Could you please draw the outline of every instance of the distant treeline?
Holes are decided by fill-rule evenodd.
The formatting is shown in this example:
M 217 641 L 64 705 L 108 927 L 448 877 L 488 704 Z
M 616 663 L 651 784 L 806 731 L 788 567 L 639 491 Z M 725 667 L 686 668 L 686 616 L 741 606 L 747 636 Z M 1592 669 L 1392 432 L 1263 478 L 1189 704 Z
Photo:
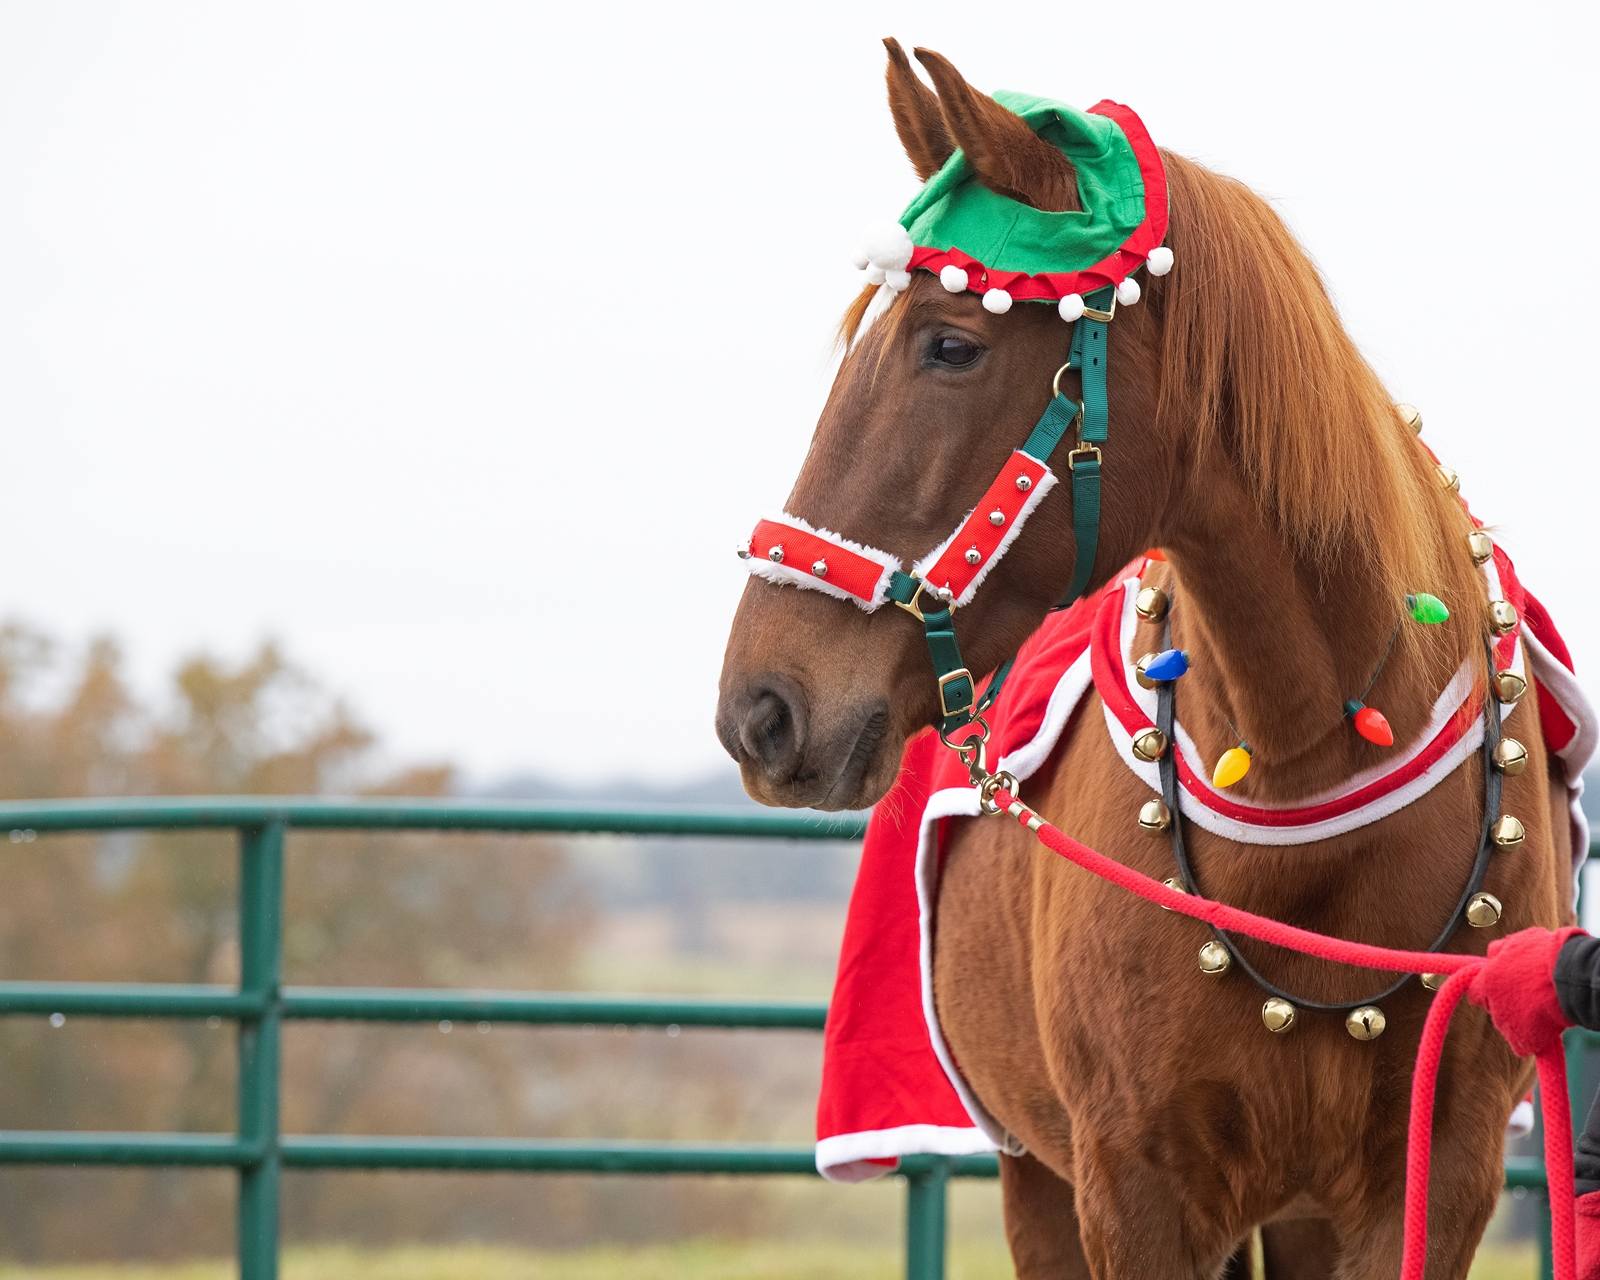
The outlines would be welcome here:
M 816 1038 L 597 1030 L 305 1024 L 285 1032 L 283 1122 L 285 1132 L 804 1139 L 815 1089 Z M 352 713 L 268 645 L 239 667 L 200 656 L 178 669 L 166 705 L 146 706 L 132 693 L 110 640 L 73 652 L 15 625 L 0 631 L 0 796 L 8 798 L 219 793 L 446 794 L 453 783 L 448 766 L 411 769 L 372 782 L 373 740 Z M 595 919 L 594 895 L 559 840 L 448 834 L 381 835 L 294 833 L 287 853 L 286 982 L 307 984 L 564 988 Z M 237 979 L 236 843 L 228 833 L 115 833 L 0 842 L 0 976 L 8 979 L 231 983 Z M 552 1244 L 766 1230 L 777 1208 L 761 1187 L 447 1175 L 289 1174 L 285 1186 L 285 1237 L 360 1242 L 465 1238 Z M 226 1131 L 234 1126 L 235 1035 L 232 1023 L 0 1018 L 0 1128 Z M 233 1174 L 221 1171 L 67 1170 L 0 1168 L 0 1257 L 23 1260 L 224 1255 L 233 1247 Z M 696 877 L 743 872 L 727 852 L 708 854 Z

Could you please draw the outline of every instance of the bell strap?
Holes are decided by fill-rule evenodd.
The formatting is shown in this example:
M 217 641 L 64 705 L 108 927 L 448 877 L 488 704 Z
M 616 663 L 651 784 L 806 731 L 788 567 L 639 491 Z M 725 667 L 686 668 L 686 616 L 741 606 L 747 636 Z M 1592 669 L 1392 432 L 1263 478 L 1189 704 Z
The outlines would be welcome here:
M 1484 772 L 1484 810 L 1475 860 L 1466 886 L 1440 934 L 1426 950 L 1438 953 L 1454 935 L 1471 898 L 1482 889 L 1494 847 L 1489 833 L 1500 813 L 1503 777 L 1493 763 L 1493 753 L 1501 739 L 1500 712 L 1491 687 L 1487 692 L 1485 707 L 1485 734 L 1481 756 Z M 1168 743 L 1159 763 L 1162 797 L 1170 813 L 1172 850 L 1185 892 L 1204 897 L 1187 857 L 1181 814 L 1174 731 L 1174 681 L 1158 683 L 1156 726 Z M 1302 1009 L 1330 1012 L 1346 1012 L 1384 1000 L 1405 985 L 1414 976 L 1408 972 L 1379 992 L 1352 1001 L 1322 1002 L 1294 995 L 1273 984 L 1243 957 L 1229 933 L 1213 926 L 1213 936 L 1226 950 L 1233 964 L 1238 965 L 1262 990 Z M 1170 649 L 1171 629 L 1169 621 L 1163 643 Z M 1489 651 L 1489 670 L 1494 671 L 1493 651 Z

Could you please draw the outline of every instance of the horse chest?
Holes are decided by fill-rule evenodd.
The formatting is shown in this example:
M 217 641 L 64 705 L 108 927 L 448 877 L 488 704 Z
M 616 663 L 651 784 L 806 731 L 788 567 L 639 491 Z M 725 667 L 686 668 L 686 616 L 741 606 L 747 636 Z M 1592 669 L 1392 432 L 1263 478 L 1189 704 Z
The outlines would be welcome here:
M 1355 1042 L 1338 1016 L 1309 1014 L 1289 1033 L 1273 1036 L 1261 1023 L 1262 991 L 1243 974 L 1206 975 L 1196 960 L 1208 927 L 1134 898 L 1058 859 L 1009 822 L 959 821 L 949 831 L 940 887 L 934 970 L 936 1006 L 953 1054 L 984 1104 L 1034 1151 L 1069 1150 L 1074 1124 L 1129 1134 L 1167 1160 L 1227 1152 L 1264 1159 L 1294 1133 L 1328 1145 L 1327 1116 L 1354 1118 L 1333 1150 L 1373 1128 L 1403 1130 L 1405 1080 L 1430 995 L 1414 982 L 1383 1002 L 1390 1029 L 1377 1043 Z M 1325 843 L 1282 848 L 1234 844 L 1199 831 L 1191 843 L 1192 863 L 1209 896 L 1330 934 L 1404 947 L 1426 946 L 1453 908 L 1471 867 L 1481 781 L 1471 764 L 1449 783 L 1393 817 Z M 1028 782 L 1028 792 L 1045 816 L 1076 838 L 1159 880 L 1174 874 L 1169 844 L 1141 834 L 1131 818 L 1151 793 L 1116 757 L 1104 735 L 1098 699 L 1091 698 L 1049 764 Z M 1554 920 L 1553 860 L 1541 775 L 1507 790 L 1508 800 L 1527 812 L 1530 840 L 1494 867 L 1490 884 L 1508 905 L 1504 931 Z M 1247 943 L 1250 960 L 1276 983 L 1325 1001 L 1356 999 L 1375 984 L 1372 976 Z M 1516 1089 L 1516 1069 L 1490 1035 L 1475 1047 L 1482 1071 Z M 1450 949 L 1482 951 L 1491 937 L 1464 928 Z

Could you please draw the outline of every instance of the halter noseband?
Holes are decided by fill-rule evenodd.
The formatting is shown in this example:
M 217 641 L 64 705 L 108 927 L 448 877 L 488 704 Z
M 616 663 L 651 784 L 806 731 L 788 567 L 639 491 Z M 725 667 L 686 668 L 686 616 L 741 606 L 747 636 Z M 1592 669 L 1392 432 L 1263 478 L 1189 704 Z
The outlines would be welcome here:
M 954 609 L 968 604 L 993 567 L 1013 544 L 1027 518 L 1058 480 L 1047 463 L 1062 439 L 1076 425 L 1075 445 L 1066 456 L 1072 485 L 1075 559 L 1072 581 L 1056 607 L 1067 607 L 1086 592 L 1097 552 L 1101 498 L 1101 446 L 1107 441 L 1106 334 L 1116 308 L 1115 292 L 1108 287 L 1088 296 L 1082 317 L 1075 321 L 1069 360 L 1055 374 L 1050 402 L 1021 448 L 1013 452 L 986 493 L 951 536 L 906 572 L 893 554 L 858 544 L 787 513 L 760 520 L 741 554 L 751 572 L 777 582 L 815 589 L 849 600 L 869 612 L 890 601 L 920 620 L 939 688 L 941 738 L 949 745 L 967 747 L 988 737 L 988 726 L 980 717 L 997 700 L 1012 661 L 1005 662 L 979 700 L 974 677 L 963 661 L 953 624 Z M 1060 375 L 1070 369 L 1080 371 L 1083 396 L 1081 404 L 1060 393 Z M 981 732 L 957 745 L 949 736 L 976 722 Z M 925 592 L 936 603 L 927 608 L 920 601 Z

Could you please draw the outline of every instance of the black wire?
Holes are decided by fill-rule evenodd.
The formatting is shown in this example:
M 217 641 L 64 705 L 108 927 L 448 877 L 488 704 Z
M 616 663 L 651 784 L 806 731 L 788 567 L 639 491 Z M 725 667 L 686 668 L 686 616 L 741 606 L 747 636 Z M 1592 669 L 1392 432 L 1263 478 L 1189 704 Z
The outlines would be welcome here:
M 1355 700 L 1362 703 L 1384 667 L 1393 647 L 1405 616 L 1403 612 L 1398 618 L 1382 657 L 1375 671 L 1365 687 Z

